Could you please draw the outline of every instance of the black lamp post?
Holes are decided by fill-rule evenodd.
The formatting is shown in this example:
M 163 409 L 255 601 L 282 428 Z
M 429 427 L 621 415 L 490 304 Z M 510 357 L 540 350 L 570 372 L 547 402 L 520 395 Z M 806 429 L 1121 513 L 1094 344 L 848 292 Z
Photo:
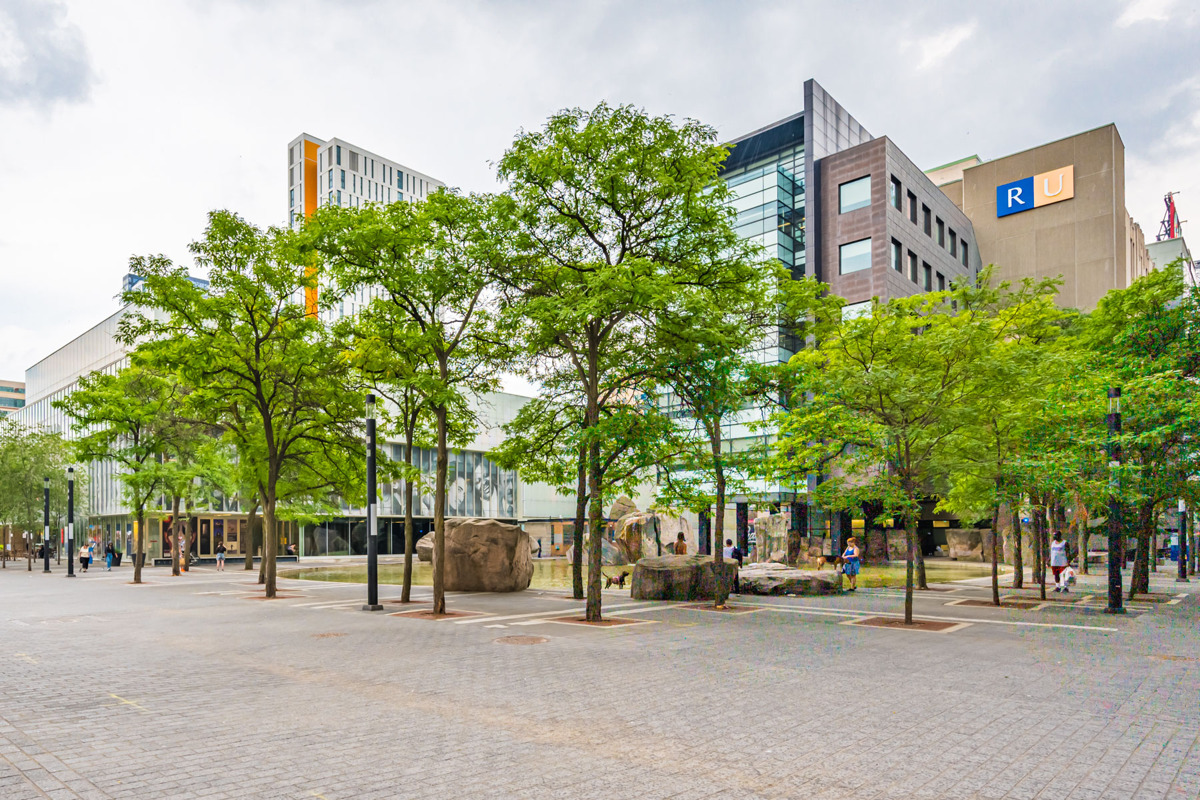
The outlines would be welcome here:
M 67 533 L 68 577 L 74 577 L 74 541 L 73 537 L 74 517 L 74 471 L 73 467 L 69 467 L 67 472 L 68 482 L 67 507 Z
M 1187 537 L 1186 524 L 1188 511 L 1186 501 L 1182 498 L 1178 501 L 1179 523 L 1177 558 L 1177 575 L 1176 582 L 1189 582 L 1187 567 Z
M 49 486 L 50 478 L 44 477 L 44 518 L 43 551 L 44 573 L 50 573 L 50 548 L 49 535 L 50 531 L 49 512 L 49 503 L 50 491 Z
M 1119 470 L 1121 459 L 1121 447 L 1117 438 L 1122 431 L 1120 405 L 1121 388 L 1111 386 L 1108 390 L 1108 411 L 1107 418 L 1110 474 L 1108 512 L 1108 604 L 1104 613 L 1119 614 L 1124 613 L 1121 574 L 1124 557 L 1124 545 L 1121 518 L 1121 506 L 1119 496 Z
M 367 442 L 366 464 L 367 476 L 367 515 L 366 520 L 368 536 L 368 595 L 367 602 L 361 609 L 365 611 L 383 610 L 378 601 L 378 556 L 376 478 L 376 442 L 375 397 L 372 393 L 366 396 L 366 420 Z

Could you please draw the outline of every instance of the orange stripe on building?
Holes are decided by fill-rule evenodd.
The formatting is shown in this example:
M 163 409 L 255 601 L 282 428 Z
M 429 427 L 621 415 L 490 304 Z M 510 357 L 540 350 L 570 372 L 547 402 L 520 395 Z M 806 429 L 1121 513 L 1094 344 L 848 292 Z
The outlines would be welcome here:
M 315 142 L 305 139 L 303 143 L 303 161 L 304 205 L 303 212 L 306 219 L 312 216 L 317 209 L 319 180 L 318 169 L 318 153 L 319 145 Z M 313 284 L 305 289 L 305 302 L 306 314 L 311 317 L 316 317 L 318 308 L 318 294 L 315 275 L 317 270 L 315 265 L 311 265 L 307 268 L 306 277 L 313 280 Z

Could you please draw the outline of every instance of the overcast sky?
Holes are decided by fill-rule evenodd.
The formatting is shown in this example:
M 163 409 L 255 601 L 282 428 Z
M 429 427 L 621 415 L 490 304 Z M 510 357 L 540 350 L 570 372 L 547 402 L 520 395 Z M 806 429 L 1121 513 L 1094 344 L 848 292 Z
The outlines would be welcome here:
M 538 127 L 554 110 L 605 100 L 703 120 L 730 138 L 801 110 L 803 80 L 813 76 L 874 135 L 887 135 L 926 169 L 976 152 L 986 160 L 1115 121 L 1126 145 L 1127 206 L 1151 240 L 1159 227 L 1164 192 L 1178 189 L 1183 218 L 1200 221 L 1200 4 L 1197 0 L 1084 0 L 1080 2 L 649 2 L 321 2 L 317 0 L 0 0 L 0 378 L 23 379 L 24 369 L 116 310 L 120 280 L 131 254 L 162 253 L 187 264 L 186 244 L 201 232 L 208 209 L 231 208 L 262 225 L 284 223 L 287 210 L 286 144 L 299 133 L 342 138 L 467 190 L 494 189 L 494 162 L 518 129 Z

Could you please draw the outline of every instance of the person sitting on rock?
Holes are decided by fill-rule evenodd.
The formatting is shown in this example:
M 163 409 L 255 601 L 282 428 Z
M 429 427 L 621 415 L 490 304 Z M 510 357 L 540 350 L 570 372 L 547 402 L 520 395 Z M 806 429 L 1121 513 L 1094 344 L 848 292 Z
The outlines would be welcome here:
M 688 551 L 684 533 L 680 532 L 674 545 L 674 553 L 677 555 L 686 555 Z

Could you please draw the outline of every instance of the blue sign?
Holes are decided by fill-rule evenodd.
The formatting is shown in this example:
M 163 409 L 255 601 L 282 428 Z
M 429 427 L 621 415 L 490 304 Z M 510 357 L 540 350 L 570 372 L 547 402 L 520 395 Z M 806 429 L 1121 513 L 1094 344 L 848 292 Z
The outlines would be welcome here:
M 1034 177 L 1030 177 L 1001 185 L 996 188 L 997 218 L 1032 209 L 1035 205 L 1034 186 Z

